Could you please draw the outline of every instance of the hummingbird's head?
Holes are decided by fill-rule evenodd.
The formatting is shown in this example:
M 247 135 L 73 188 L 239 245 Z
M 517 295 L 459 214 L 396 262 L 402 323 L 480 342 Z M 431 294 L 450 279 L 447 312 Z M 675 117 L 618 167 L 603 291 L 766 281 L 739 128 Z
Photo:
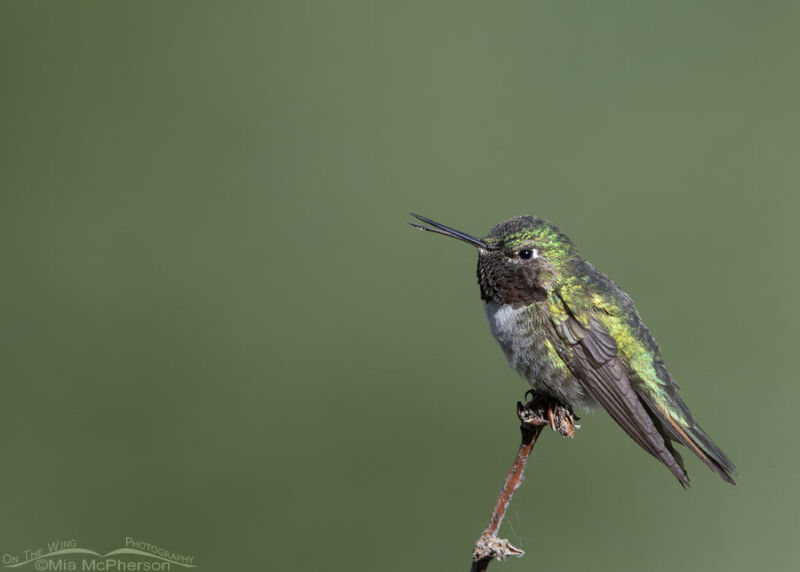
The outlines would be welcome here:
M 482 300 L 499 304 L 528 304 L 546 298 L 548 292 L 558 283 L 567 262 L 577 255 L 570 239 L 555 226 L 541 219 L 531 216 L 518 216 L 498 224 L 483 238 L 477 238 L 413 213 L 414 217 L 430 225 L 430 227 L 410 223 L 417 228 L 458 239 L 476 247 L 479 252 L 477 274 Z

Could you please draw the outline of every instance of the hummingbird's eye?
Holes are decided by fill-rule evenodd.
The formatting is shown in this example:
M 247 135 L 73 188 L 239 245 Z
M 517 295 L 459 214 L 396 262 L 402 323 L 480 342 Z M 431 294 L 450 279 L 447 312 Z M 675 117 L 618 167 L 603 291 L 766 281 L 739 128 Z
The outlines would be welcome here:
M 523 249 L 518 252 L 518 256 L 522 259 L 526 260 L 531 259 L 534 255 L 534 251 L 529 249 Z

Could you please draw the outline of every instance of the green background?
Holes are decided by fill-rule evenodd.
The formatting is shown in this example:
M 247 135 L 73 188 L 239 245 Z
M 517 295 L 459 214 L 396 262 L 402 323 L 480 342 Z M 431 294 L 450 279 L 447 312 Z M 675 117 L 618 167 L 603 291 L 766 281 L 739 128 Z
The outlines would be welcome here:
M 1 552 L 17 552 L 62 537 L 103 553 L 121 546 L 127 535 L 194 556 L 199 570 L 465 570 L 519 440 L 514 405 L 525 389 L 489 336 L 474 277 L 475 252 L 464 245 L 408 228 L 410 210 L 478 235 L 509 216 L 530 213 L 560 224 L 586 257 L 631 293 L 698 419 L 741 469 L 737 487 L 727 486 L 686 451 L 693 487 L 685 493 L 666 469 L 632 443 L 605 414 L 586 415 L 574 442 L 546 433 L 530 464 L 526 482 L 513 503 L 501 534 L 529 552 L 523 559 L 491 565 L 498 570 L 795 570 L 800 553 L 800 464 L 794 416 L 800 391 L 794 357 L 798 344 L 797 191 L 800 174 L 800 4 L 793 2 L 337 2 L 6 2 L 0 10 L 0 174 Z

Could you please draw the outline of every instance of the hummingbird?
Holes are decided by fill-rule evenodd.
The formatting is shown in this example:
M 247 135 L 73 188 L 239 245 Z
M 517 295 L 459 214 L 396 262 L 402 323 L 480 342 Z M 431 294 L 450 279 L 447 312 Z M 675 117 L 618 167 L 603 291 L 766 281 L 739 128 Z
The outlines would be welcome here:
M 689 482 L 684 463 L 673 444 L 678 443 L 686 447 L 726 482 L 734 484 L 735 466 L 699 425 L 678 393 L 678 388 L 664 364 L 659 347 L 637 311 L 632 300 L 615 282 L 584 259 L 567 236 L 556 226 L 534 216 L 518 216 L 498 224 L 482 239 L 412 213 L 415 218 L 429 226 L 411 223 L 415 228 L 454 238 L 476 247 L 478 252 L 477 279 L 491 334 L 500 346 L 510 366 L 529 383 L 532 394 L 548 402 L 591 410 L 600 406 L 642 448 L 664 464 L 685 488 Z M 550 423 L 556 429 L 550 407 Z

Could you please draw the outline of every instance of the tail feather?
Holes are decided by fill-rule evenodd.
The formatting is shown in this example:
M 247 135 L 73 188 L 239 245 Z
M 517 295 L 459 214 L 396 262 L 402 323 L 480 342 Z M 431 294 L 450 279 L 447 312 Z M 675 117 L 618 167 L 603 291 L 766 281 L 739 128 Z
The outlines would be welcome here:
M 650 408 L 661 423 L 659 424 L 664 432 L 665 439 L 671 439 L 682 444 L 688 448 L 705 464 L 725 481 L 735 486 L 734 478 L 737 474 L 734 464 L 693 419 L 687 408 L 685 410 L 688 415 L 688 423 L 682 425 L 667 412 L 658 407 L 653 407 L 649 402 Z M 679 454 L 676 459 L 683 468 Z
M 715 443 L 711 439 L 699 425 L 692 423 L 692 425 L 679 433 L 681 442 L 688 447 L 712 470 L 719 475 L 722 479 L 731 484 L 735 484 L 734 478 L 737 474 L 736 469 L 733 463 Z

